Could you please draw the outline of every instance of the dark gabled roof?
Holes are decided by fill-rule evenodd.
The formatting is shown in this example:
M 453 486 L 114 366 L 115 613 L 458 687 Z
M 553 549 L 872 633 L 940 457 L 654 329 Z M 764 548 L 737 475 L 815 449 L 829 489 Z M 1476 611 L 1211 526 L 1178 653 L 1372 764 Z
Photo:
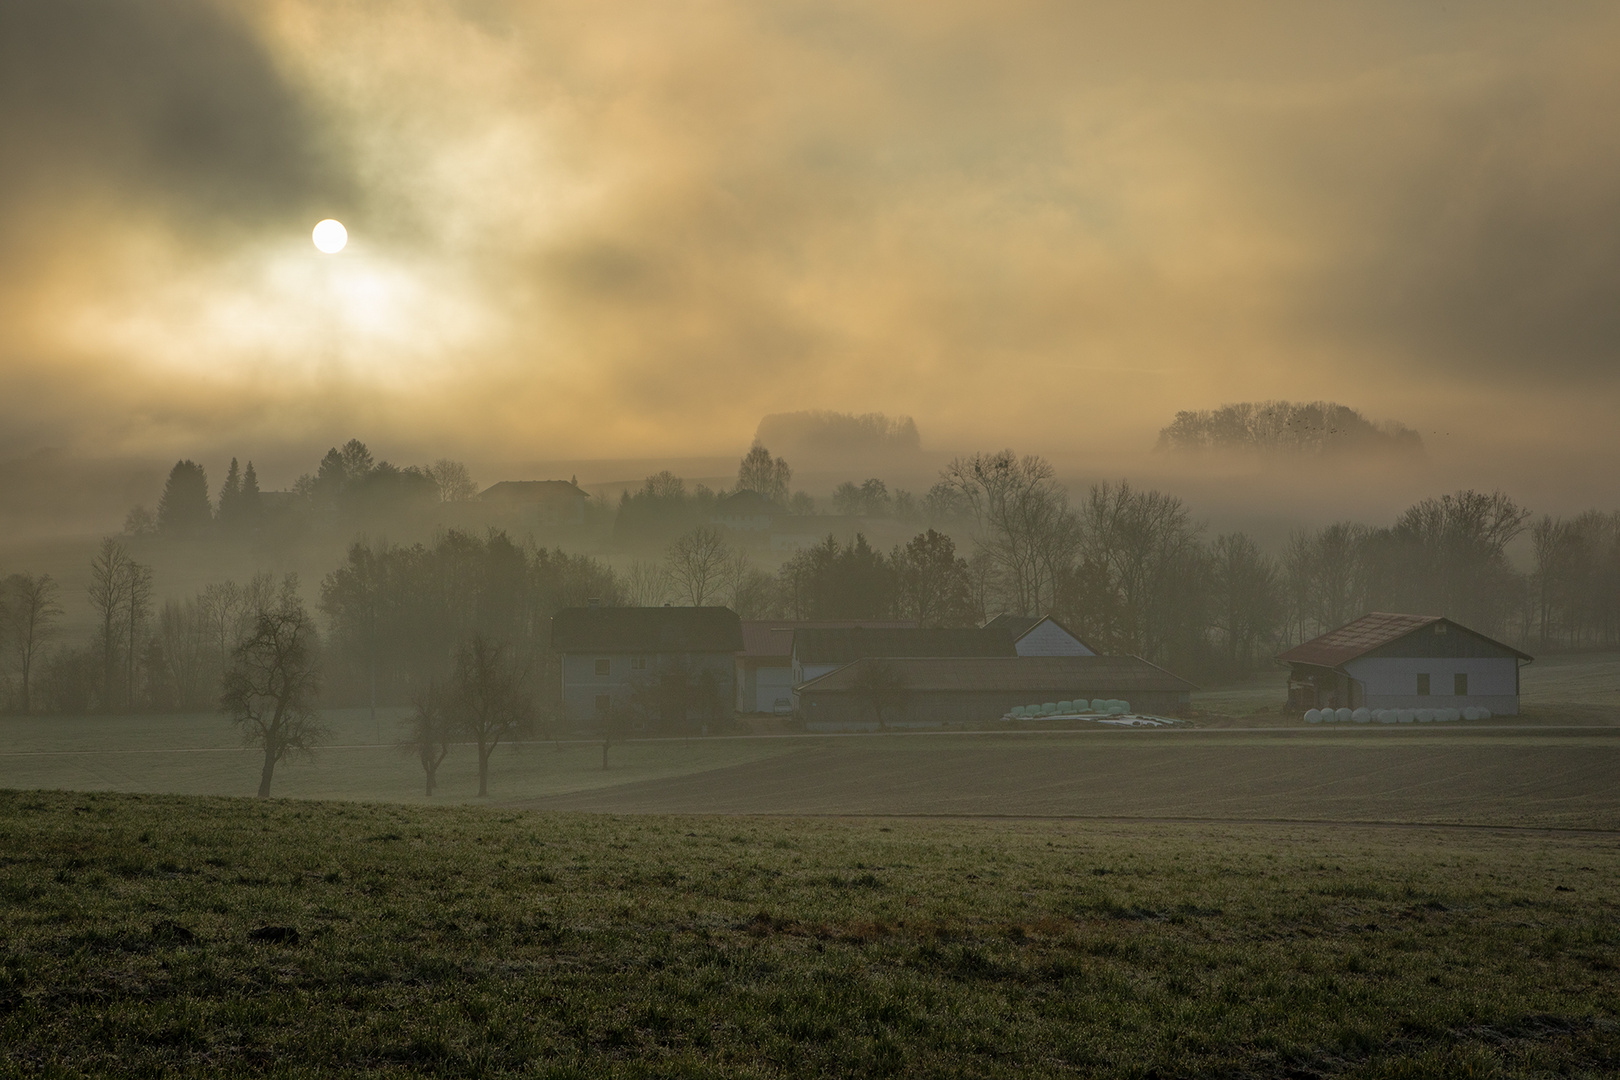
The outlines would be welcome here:
M 1057 701 L 1076 696 L 1090 697 L 1107 694 L 1126 698 L 1135 693 L 1184 693 L 1197 688 L 1193 684 L 1136 656 L 1063 656 L 1055 657 L 990 657 L 872 658 L 856 661 L 794 688 L 801 693 L 860 693 L 861 671 L 877 662 L 889 666 L 905 690 L 912 692 L 972 692 L 1027 693 L 1038 696 L 1057 694 Z
M 983 629 L 997 631 L 1005 634 L 1009 639 L 1016 640 L 1039 623 L 1040 618 L 1008 613 L 1001 613 L 982 624 Z
M 981 628 L 1006 633 L 1015 644 L 1043 623 L 1049 622 L 1088 651 L 1095 653 L 1100 652 L 1080 638 L 1055 618 L 1049 615 L 1036 617 L 1002 613 L 985 622 Z
M 588 494 L 572 482 L 557 480 L 541 480 L 537 481 L 503 481 L 495 483 L 480 494 L 480 499 L 513 502 L 547 502 L 563 499 L 588 498 Z
M 800 664 L 846 664 L 865 657 L 978 657 L 1017 656 L 1013 640 L 1001 632 L 979 628 L 953 629 L 873 629 L 857 627 L 842 629 L 803 629 L 794 634 L 793 655 Z
M 801 629 L 835 629 L 859 627 L 889 629 L 907 629 L 916 627 L 916 622 L 903 620 L 891 621 L 846 620 L 839 621 L 746 620 L 741 623 L 744 643 L 742 651 L 744 657 L 791 657 L 794 634 Z
M 1434 624 L 1444 623 L 1524 660 L 1531 660 L 1530 656 L 1512 647 L 1496 641 L 1443 617 L 1374 612 L 1362 616 L 1342 626 L 1301 644 L 1277 656 L 1278 661 L 1328 668 L 1335 668 L 1382 648 Z
M 561 653 L 593 652 L 682 653 L 738 652 L 743 646 L 740 620 L 734 611 L 723 607 L 590 607 L 561 609 L 552 619 L 552 648 Z

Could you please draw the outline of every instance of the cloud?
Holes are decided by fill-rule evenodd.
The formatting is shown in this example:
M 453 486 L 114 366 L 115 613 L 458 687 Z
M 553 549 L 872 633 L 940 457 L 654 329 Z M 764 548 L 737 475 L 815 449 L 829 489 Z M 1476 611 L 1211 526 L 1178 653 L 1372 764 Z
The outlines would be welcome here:
M 1605 6 L 1226 4 L 944 3 L 514 2 L 260 0 L 259 4 L 24 2 L 1 13 L 0 134 L 29 146 L 29 165 L 0 182 L 0 227 L 33 238 L 0 252 L 12 298 L 0 301 L 0 390 L 25 386 L 76 439 L 181 450 L 200 442 L 340 441 L 352 434 L 478 456 L 595 456 L 730 451 L 767 413 L 819 408 L 915 415 L 926 441 L 1072 450 L 1079 432 L 1145 448 L 1174 411 L 1254 398 L 1338 399 L 1378 417 L 1504 420 L 1525 409 L 1589 410 L 1620 342 L 1620 145 L 1611 130 L 1620 84 L 1609 59 L 1619 26 Z M 354 250 L 323 264 L 309 250 L 307 228 L 328 213 L 350 221 Z M 42 219 L 74 242 L 40 241 Z

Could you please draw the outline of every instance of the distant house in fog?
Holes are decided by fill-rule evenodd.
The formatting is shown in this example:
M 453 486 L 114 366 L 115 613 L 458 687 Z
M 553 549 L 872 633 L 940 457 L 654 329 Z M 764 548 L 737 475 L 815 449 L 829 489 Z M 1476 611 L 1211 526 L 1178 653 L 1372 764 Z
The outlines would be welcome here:
M 584 523 L 586 502 L 589 497 L 574 481 L 543 480 L 539 481 L 504 481 L 496 483 L 479 495 L 480 500 L 516 520 L 520 524 L 535 527 L 547 527 L 563 525 L 579 525 Z
M 1018 656 L 1096 656 L 1097 652 L 1051 616 L 1037 617 L 1013 615 L 1003 613 L 987 621 L 983 628 L 1005 634 L 1013 643 Z
M 1371 613 L 1280 654 L 1276 659 L 1290 665 L 1288 706 L 1298 711 L 1314 708 L 1450 708 L 1483 707 L 1498 715 L 1516 715 L 1519 710 L 1519 668 L 1533 657 L 1443 617 L 1387 613 Z

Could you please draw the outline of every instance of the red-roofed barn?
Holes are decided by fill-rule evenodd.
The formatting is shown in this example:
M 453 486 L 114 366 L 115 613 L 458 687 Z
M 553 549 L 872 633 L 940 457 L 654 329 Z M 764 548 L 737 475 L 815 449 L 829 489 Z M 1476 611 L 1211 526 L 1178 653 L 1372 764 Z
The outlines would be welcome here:
M 1519 710 L 1519 666 L 1533 657 L 1442 617 L 1372 612 L 1281 654 L 1276 659 L 1290 665 L 1289 707 L 1299 710 L 1315 708 L 1449 708 L 1483 707 L 1498 715 L 1516 715 Z

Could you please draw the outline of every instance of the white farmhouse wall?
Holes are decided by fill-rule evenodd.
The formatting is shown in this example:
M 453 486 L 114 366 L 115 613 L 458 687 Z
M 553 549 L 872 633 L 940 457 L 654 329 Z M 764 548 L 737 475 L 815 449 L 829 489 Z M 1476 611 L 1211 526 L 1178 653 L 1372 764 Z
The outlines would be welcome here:
M 1015 646 L 1018 656 L 1090 656 L 1096 654 L 1054 622 L 1046 618 L 1017 640 Z
M 1401 708 L 1482 706 L 1500 715 L 1516 715 L 1518 711 L 1517 660 L 1512 657 L 1477 658 L 1447 657 L 1422 658 L 1400 657 L 1367 657 L 1347 662 L 1343 669 L 1362 686 L 1364 703 L 1370 708 Z M 1452 693 L 1456 674 L 1468 675 L 1468 694 L 1460 697 Z M 1427 695 L 1417 695 L 1417 675 L 1429 674 L 1431 692 Z

